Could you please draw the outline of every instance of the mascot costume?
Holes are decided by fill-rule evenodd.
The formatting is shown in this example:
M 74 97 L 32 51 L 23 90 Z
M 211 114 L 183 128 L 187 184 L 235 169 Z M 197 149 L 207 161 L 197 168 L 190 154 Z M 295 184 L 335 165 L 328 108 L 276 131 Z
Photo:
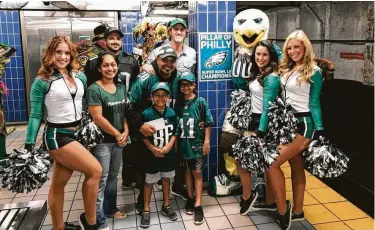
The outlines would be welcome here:
M 145 21 L 144 21 L 140 23 L 133 29 L 133 38 L 137 45 L 137 48 L 142 50 L 142 63 L 147 60 L 149 54 L 150 54 L 151 50 L 164 43 L 167 38 L 168 34 L 168 30 L 166 24 L 161 22 L 157 23 L 156 24 Z
M 257 9 L 249 9 L 241 12 L 234 18 L 233 27 L 234 38 L 238 46 L 235 51 L 235 59 L 232 66 L 232 75 L 233 91 L 237 91 L 241 90 L 249 92 L 248 83 L 251 74 L 250 72 L 251 64 L 250 57 L 255 46 L 259 41 L 268 39 L 269 25 L 269 18 L 265 13 Z M 221 170 L 221 174 L 214 177 L 210 183 L 209 191 L 211 195 L 220 195 L 218 196 L 234 195 L 242 193 L 242 187 L 237 172 L 234 158 L 231 155 L 232 149 L 232 145 L 243 135 L 243 131 L 236 129 L 229 123 L 228 119 L 231 115 L 230 111 L 228 111 L 225 117 L 222 129 L 222 133 L 220 141 L 220 152 L 224 159 L 226 168 Z M 257 182 L 255 184 L 255 188 L 260 196 L 260 198 L 265 197 L 265 187 L 264 178 L 263 174 L 258 176 Z M 281 49 L 276 45 L 274 45 L 280 61 L 282 53 Z
M 10 62 L 10 58 L 16 51 L 16 49 L 6 44 L 4 44 L 0 43 L 0 160 L 4 159 L 6 156 L 6 137 L 8 134 L 5 124 L 5 118 L 3 100 L 4 95 L 8 95 L 9 90 L 5 84 L 2 80 L 2 76 L 5 71 L 5 69 L 6 65 Z

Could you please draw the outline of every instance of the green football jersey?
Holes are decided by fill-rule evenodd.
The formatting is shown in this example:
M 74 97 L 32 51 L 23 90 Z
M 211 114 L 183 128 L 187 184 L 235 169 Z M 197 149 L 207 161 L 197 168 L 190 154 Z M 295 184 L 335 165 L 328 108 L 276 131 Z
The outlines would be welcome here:
M 161 148 L 167 145 L 172 137 L 175 136 L 177 124 L 177 118 L 175 112 L 167 106 L 163 113 L 158 111 L 151 106 L 142 113 L 142 117 L 145 122 L 154 120 L 164 118 L 165 124 L 165 128 L 157 131 L 151 136 L 147 139 L 155 146 Z M 175 158 L 176 156 L 175 147 L 173 146 L 170 151 L 162 158 L 155 157 L 153 153 L 149 150 L 148 158 L 145 159 L 146 167 L 146 172 L 153 174 L 159 172 L 167 172 L 171 171 L 175 169 Z
M 139 74 L 130 91 L 129 99 L 130 103 L 134 104 L 142 109 L 146 109 L 152 105 L 151 96 L 150 98 L 151 90 L 152 86 L 156 83 L 160 81 L 159 77 L 145 72 L 141 72 L 143 73 Z M 169 102 L 167 105 L 170 105 L 171 108 L 173 108 L 175 100 L 177 96 L 178 86 L 177 82 L 180 77 L 180 73 L 176 73 L 178 74 L 174 77 L 170 77 L 172 78 L 167 81 L 165 81 L 168 85 L 171 91 L 170 96 L 172 103 Z
M 197 97 L 191 100 L 185 100 L 183 106 L 177 106 L 176 108 L 177 114 L 179 118 L 179 122 L 177 134 L 179 137 L 178 147 L 178 151 L 183 154 L 184 159 L 189 159 L 198 158 L 203 156 L 203 146 L 205 135 L 205 128 L 213 125 L 214 123 L 212 115 L 204 98 L 200 97 Z

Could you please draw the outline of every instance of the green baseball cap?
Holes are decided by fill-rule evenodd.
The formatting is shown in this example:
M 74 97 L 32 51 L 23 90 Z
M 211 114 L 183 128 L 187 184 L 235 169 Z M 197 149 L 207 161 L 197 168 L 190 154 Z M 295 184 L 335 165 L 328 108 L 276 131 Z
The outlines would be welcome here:
M 151 93 L 153 93 L 158 90 L 160 89 L 164 90 L 168 92 L 169 95 L 170 91 L 169 87 L 166 82 L 158 82 L 156 83 L 152 86 Z
M 171 21 L 170 20 L 169 27 L 173 27 L 178 24 L 182 24 L 185 28 L 185 29 L 187 28 L 187 24 L 185 20 L 180 18 L 177 18 L 175 19 Z
M 179 83 L 184 80 L 187 81 L 194 83 L 195 83 L 195 76 L 190 72 L 185 72 L 181 74 L 181 78 L 178 81 Z

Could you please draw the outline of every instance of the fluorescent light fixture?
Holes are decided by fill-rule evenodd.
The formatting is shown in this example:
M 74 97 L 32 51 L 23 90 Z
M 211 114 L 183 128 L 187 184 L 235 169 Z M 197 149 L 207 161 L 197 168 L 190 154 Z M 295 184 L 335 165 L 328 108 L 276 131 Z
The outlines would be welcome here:
M 149 14 L 160 15 L 188 15 L 189 13 L 189 11 L 187 10 L 179 10 L 167 9 L 169 10 L 165 9 L 154 9 L 156 10 L 152 10 Z

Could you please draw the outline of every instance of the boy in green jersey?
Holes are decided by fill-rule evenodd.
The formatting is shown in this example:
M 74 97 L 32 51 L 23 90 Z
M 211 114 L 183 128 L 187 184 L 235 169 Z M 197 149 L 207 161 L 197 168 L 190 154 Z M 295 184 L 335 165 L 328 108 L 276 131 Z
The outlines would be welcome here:
M 204 164 L 204 156 L 208 155 L 210 148 L 210 143 L 211 127 L 214 123 L 212 115 L 204 98 L 197 96 L 195 90 L 195 78 L 192 73 L 184 72 L 178 82 L 180 89 L 183 95 L 183 99 L 178 97 L 175 108 L 177 115 L 179 118 L 178 134 L 179 138 L 177 147 L 180 153 L 183 154 L 184 163 L 187 170 L 185 175 L 188 193 L 189 197 L 186 204 L 185 210 L 186 214 L 190 215 L 194 214 L 194 223 L 198 225 L 203 223 L 204 216 L 201 205 L 203 184 L 202 172 Z M 193 197 L 193 181 L 195 190 L 196 198 Z
M 169 99 L 170 90 L 166 82 L 157 82 L 152 86 L 151 93 L 151 97 L 153 102 L 152 106 L 145 110 L 142 114 L 143 121 L 147 122 L 162 118 L 165 124 L 165 127 L 156 131 L 153 135 L 142 139 L 149 151 L 144 160 L 146 175 L 144 190 L 144 209 L 142 214 L 141 225 L 142 228 L 148 228 L 150 224 L 150 202 L 153 184 L 158 182 L 161 178 L 162 182 L 163 198 L 163 203 L 161 211 L 162 215 L 166 216 L 169 220 L 173 221 L 177 220 L 177 215 L 169 203 L 170 189 L 170 182 L 169 180 L 175 176 L 175 149 L 174 145 L 175 139 L 175 134 L 177 123 L 176 113 L 170 108 L 165 105 Z

